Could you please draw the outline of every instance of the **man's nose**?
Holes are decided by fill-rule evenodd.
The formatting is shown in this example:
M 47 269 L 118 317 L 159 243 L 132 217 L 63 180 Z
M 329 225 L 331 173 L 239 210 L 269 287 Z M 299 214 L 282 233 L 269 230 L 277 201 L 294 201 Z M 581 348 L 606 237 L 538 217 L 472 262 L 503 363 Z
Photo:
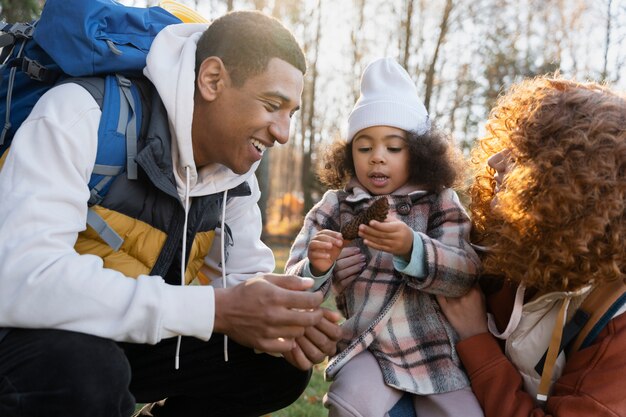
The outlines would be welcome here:
M 269 126 L 269 131 L 272 136 L 278 143 L 283 144 L 287 143 L 289 138 L 290 126 L 291 119 L 287 117 L 282 117 L 274 122 Z

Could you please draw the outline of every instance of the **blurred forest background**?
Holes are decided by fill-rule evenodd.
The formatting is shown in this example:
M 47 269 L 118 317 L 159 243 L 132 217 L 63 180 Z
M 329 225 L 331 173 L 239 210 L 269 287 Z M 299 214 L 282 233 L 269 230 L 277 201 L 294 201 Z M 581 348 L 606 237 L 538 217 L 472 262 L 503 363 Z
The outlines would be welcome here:
M 467 152 L 481 132 L 482 125 L 497 96 L 513 82 L 522 78 L 557 71 L 568 77 L 604 82 L 623 92 L 626 88 L 626 0 L 250 0 L 178 0 L 211 20 L 231 10 L 256 9 L 276 17 L 292 30 L 305 49 L 309 65 L 301 109 L 294 118 L 289 144 L 268 151 L 257 174 L 263 190 L 262 211 L 265 216 L 266 234 L 288 239 L 300 228 L 303 215 L 320 197 L 324 191 L 315 179 L 314 169 L 322 148 L 340 135 L 346 119 L 358 95 L 359 76 L 366 64 L 378 56 L 393 56 L 409 71 L 427 108 L 436 124 L 453 135 L 458 146 Z M 0 0 L 1 19 L 9 22 L 30 20 L 39 14 L 44 0 Z M 139 7 L 158 5 L 158 0 L 122 0 L 123 4 Z
M 294 117 L 290 141 L 286 145 L 272 148 L 265 156 L 257 173 L 262 189 L 261 210 L 264 216 L 266 242 L 273 248 L 277 261 L 277 271 L 282 271 L 291 240 L 300 228 L 304 215 L 325 191 L 316 180 L 314 170 L 324 146 L 340 137 L 346 119 L 358 95 L 359 76 L 367 63 L 379 56 L 391 56 L 403 65 L 413 77 L 420 95 L 436 124 L 455 138 L 457 144 L 466 154 L 480 135 L 489 110 L 500 93 L 520 78 L 558 71 L 567 77 L 606 83 L 621 91 L 626 90 L 626 0 L 221 0 L 178 0 L 212 20 L 231 10 L 256 9 L 276 17 L 292 30 L 306 52 L 309 67 L 306 77 L 301 109 Z M 299 400 L 289 407 L 265 417 L 321 417 L 327 414 L 320 401 L 328 386 L 322 376 L 323 364 L 315 367 L 311 382 Z M 44 4 L 44 0 L 0 0 L 0 19 L 8 22 L 29 21 L 37 17 Z M 137 7 L 158 5 L 159 0 L 120 0 L 124 4 Z

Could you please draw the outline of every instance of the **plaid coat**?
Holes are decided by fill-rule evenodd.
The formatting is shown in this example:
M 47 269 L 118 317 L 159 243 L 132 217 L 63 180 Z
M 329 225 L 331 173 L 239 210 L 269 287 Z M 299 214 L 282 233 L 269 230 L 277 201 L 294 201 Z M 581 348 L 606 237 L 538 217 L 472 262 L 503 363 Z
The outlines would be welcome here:
M 478 272 L 479 260 L 468 242 L 470 221 L 455 192 L 449 188 L 439 193 L 430 193 L 412 188 L 408 194 L 387 196 L 392 211 L 419 234 L 424 244 L 424 255 L 428 275 L 419 278 L 403 274 L 394 268 L 393 255 L 366 247 L 359 237 L 350 243 L 358 246 L 366 257 L 366 267 L 342 294 L 336 295 L 337 305 L 347 320 L 342 324 L 343 336 L 338 345 L 339 351 L 330 361 L 326 369 L 326 378 L 332 380 L 342 366 L 359 353 L 367 349 L 376 357 L 387 385 L 407 392 L 424 395 L 458 390 L 469 385 L 454 347 L 457 340 L 456 334 L 440 310 L 435 295 L 458 296 L 465 294 L 474 283 Z M 286 267 L 286 273 L 301 275 L 308 262 L 307 253 L 308 243 L 319 230 L 326 229 L 339 231 L 342 225 L 371 204 L 375 198 L 362 189 L 358 183 L 353 182 L 344 190 L 328 191 L 317 205 L 307 214 L 304 224 L 293 245 Z M 330 286 L 328 282 L 322 288 L 327 291 Z

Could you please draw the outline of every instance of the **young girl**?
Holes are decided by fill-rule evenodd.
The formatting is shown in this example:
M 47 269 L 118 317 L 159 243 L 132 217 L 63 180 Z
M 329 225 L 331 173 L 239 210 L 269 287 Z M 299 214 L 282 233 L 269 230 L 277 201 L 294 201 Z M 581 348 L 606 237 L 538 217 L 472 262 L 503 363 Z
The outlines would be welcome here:
M 466 293 L 476 280 L 478 259 L 468 242 L 470 221 L 451 186 L 458 176 L 459 158 L 445 137 L 430 128 L 429 116 L 417 95 L 415 86 L 406 71 L 391 58 L 375 60 L 365 69 L 361 81 L 361 95 L 349 117 L 347 141 L 334 146 L 320 174 L 321 180 L 336 190 L 326 192 L 323 198 L 307 215 L 302 229 L 294 242 L 286 268 L 288 273 L 311 277 L 326 291 L 333 280 L 333 266 L 343 246 L 351 246 L 362 255 L 361 273 L 348 285 L 335 285 L 337 305 L 346 318 L 338 351 L 327 366 L 326 377 L 334 381 L 324 401 L 330 416 L 384 416 L 405 393 L 411 393 L 418 416 L 483 416 L 454 349 L 457 336 L 439 309 L 434 296 L 438 294 L 454 297 Z M 339 232 L 343 226 L 379 198 L 387 198 L 390 210 L 384 222 L 373 220 L 358 227 L 358 238 L 347 242 Z

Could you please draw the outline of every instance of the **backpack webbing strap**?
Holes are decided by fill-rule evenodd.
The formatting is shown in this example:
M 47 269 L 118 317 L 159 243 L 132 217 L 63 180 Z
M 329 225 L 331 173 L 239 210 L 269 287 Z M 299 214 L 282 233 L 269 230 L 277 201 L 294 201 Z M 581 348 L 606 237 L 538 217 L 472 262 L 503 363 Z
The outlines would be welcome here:
M 536 398 L 541 405 L 546 403 L 550 389 L 551 382 L 554 372 L 554 367 L 561 350 L 561 342 L 563 338 L 563 330 L 566 319 L 568 307 L 571 299 L 569 296 L 562 300 L 562 304 L 556 317 L 545 359 L 544 369 L 542 370 L 539 384 L 537 388 Z
M 12 126 L 10 119 L 11 114 L 12 94 L 15 82 L 17 67 L 12 67 L 9 74 L 6 98 L 6 107 L 5 122 L 2 131 L 0 135 L 0 146 L 4 145 L 5 138 L 8 132 Z M 23 41 L 19 47 L 20 48 L 16 56 L 21 58 L 25 45 L 25 41 Z M 6 63 L 2 62 L 2 67 L 4 67 Z
M 129 179 L 137 179 L 137 164 L 135 160 L 137 153 L 137 148 L 138 124 L 138 109 L 136 105 L 137 96 L 131 90 L 132 83 L 126 78 L 118 74 L 116 77 L 120 92 L 120 115 L 118 121 L 117 132 L 125 135 L 126 139 L 126 163 L 127 175 Z
M 90 197 L 88 201 L 88 206 L 93 206 L 99 204 L 104 198 L 105 193 L 104 188 L 111 183 L 116 176 L 123 172 L 123 166 L 112 166 L 97 164 L 95 164 L 92 173 L 103 177 L 90 189 Z
M 561 343 L 559 349 L 559 353 L 566 349 L 572 343 L 574 339 L 589 320 L 590 316 L 587 312 L 579 308 L 575 312 L 572 318 L 567 322 L 563 328 Z M 546 350 L 541 358 L 534 368 L 539 375 L 542 374 L 548 351 Z
M 601 331 L 617 312 L 626 302 L 626 284 L 624 279 L 619 279 L 594 288 L 579 309 L 589 314 L 589 319 L 582 328 L 569 350 L 569 352 L 575 352 L 588 346 L 598 335 Z
M 87 215 L 87 224 L 98 234 L 101 239 L 115 251 L 119 250 L 124 240 L 114 229 L 110 227 L 102 217 L 91 208 L 89 208 Z

